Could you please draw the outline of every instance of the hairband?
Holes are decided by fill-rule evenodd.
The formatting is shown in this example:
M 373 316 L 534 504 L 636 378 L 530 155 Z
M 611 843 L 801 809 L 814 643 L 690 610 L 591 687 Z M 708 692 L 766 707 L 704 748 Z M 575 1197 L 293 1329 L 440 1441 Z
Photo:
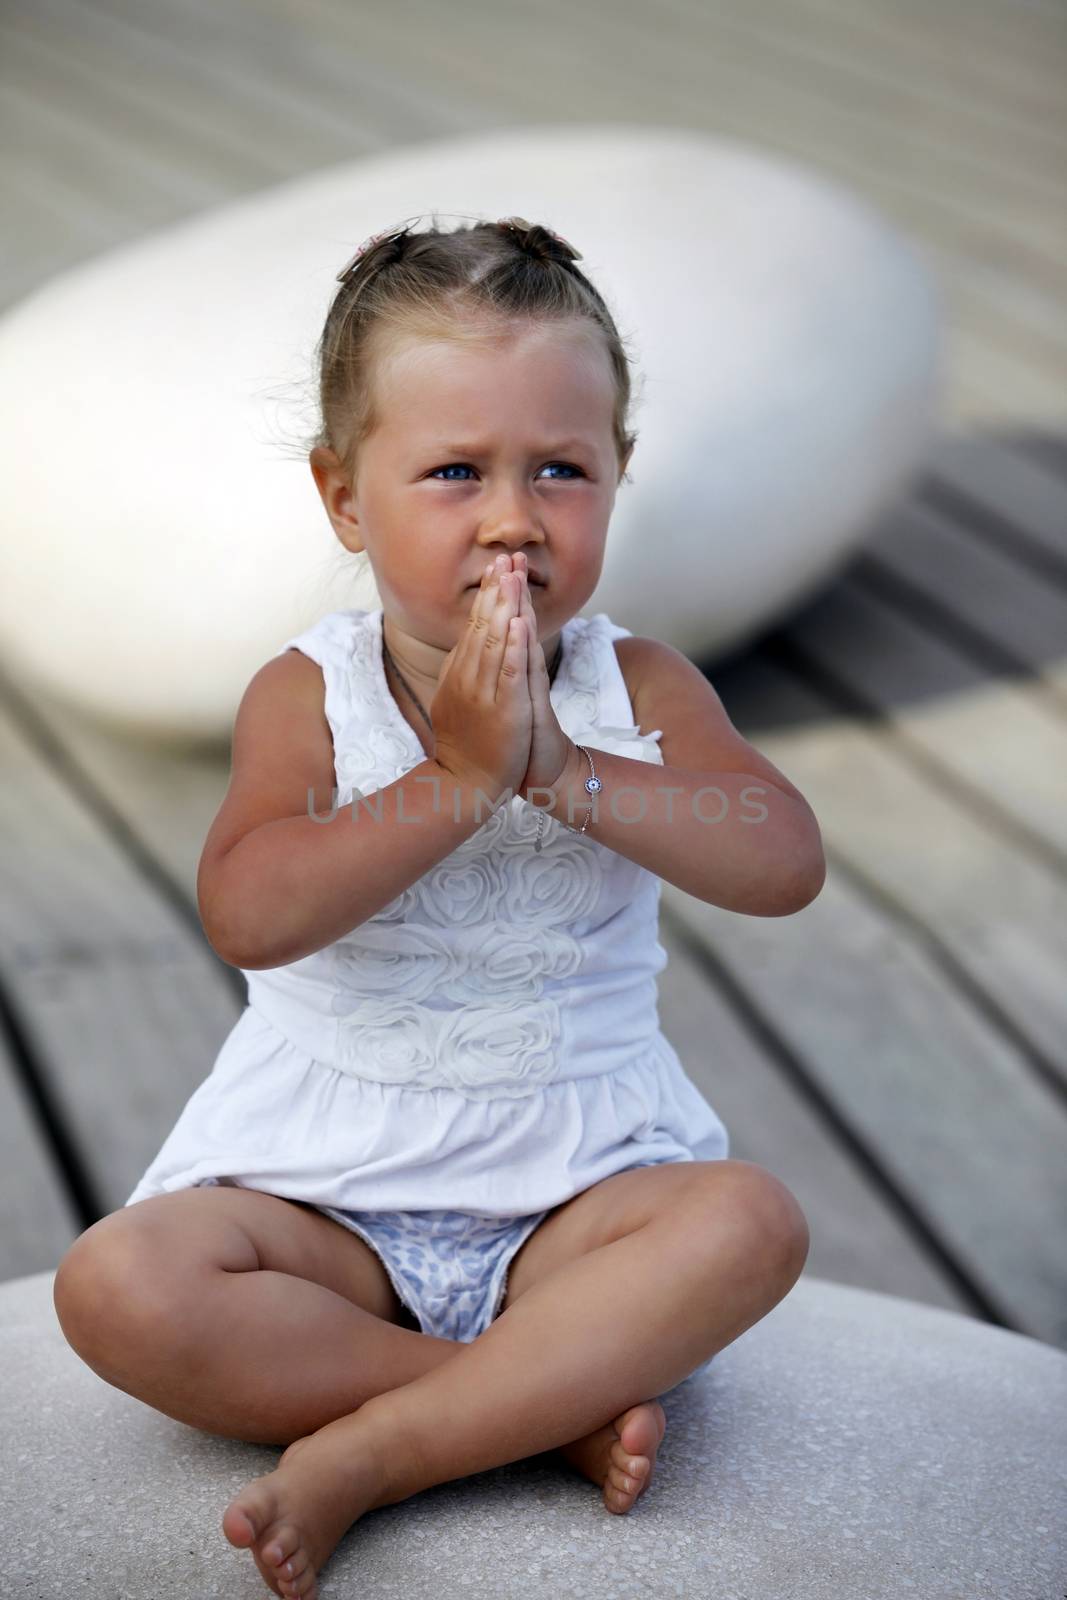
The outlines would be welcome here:
M 342 270 L 337 275 L 337 281 L 343 281 L 362 257 L 376 245 L 387 239 L 400 237 L 409 231 L 412 224 L 420 221 L 425 214 L 420 214 L 406 220 L 404 224 L 381 233 L 370 236 L 359 247 Z M 514 232 L 529 231 L 530 225 L 521 218 L 509 217 L 497 220 L 496 226 L 511 228 Z M 544 228 L 545 232 L 571 252 L 574 259 L 581 260 L 582 256 L 567 240 L 550 228 Z M 468 218 L 468 220 L 482 220 L 477 218 Z

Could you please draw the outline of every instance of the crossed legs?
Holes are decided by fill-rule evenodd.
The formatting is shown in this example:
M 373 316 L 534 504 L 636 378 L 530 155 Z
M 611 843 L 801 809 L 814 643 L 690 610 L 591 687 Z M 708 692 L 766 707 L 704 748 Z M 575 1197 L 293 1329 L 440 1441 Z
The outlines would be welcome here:
M 300 1257 L 324 1282 L 253 1266 L 235 1228 L 228 1265 L 206 1254 L 182 1282 L 173 1259 L 147 1274 L 151 1229 L 133 1227 L 135 1206 L 101 1220 L 95 1249 L 76 1242 L 56 1277 L 56 1306 L 66 1337 L 103 1378 L 171 1416 L 214 1432 L 266 1443 L 291 1442 L 276 1472 L 254 1481 L 227 1509 L 227 1537 L 250 1527 L 258 1566 L 265 1545 L 283 1532 L 296 1566 L 295 1586 L 268 1580 L 277 1594 L 311 1597 L 316 1573 L 348 1526 L 368 1509 L 406 1498 L 423 1488 L 562 1446 L 675 1384 L 768 1312 L 787 1293 L 802 1269 L 809 1241 L 803 1215 L 789 1191 L 766 1171 L 746 1162 L 680 1163 L 690 1171 L 652 1167 L 606 1179 L 599 1190 L 624 1178 L 650 1200 L 659 1184 L 662 1206 L 645 1204 L 631 1232 L 617 1214 L 607 1244 L 575 1227 L 574 1237 L 594 1246 L 561 1261 L 568 1231 L 556 1223 L 556 1253 L 543 1251 L 544 1276 L 531 1279 L 481 1337 L 467 1346 L 436 1340 L 385 1318 L 398 1311 L 392 1293 L 371 1312 L 345 1298 L 356 1286 L 330 1262 Z M 568 1208 L 559 1208 L 523 1246 L 534 1261 L 533 1240 Z

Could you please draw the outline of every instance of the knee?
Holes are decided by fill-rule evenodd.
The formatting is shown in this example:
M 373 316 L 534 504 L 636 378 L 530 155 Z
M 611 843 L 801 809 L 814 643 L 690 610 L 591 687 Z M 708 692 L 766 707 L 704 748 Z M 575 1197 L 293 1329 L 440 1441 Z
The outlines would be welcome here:
M 805 1214 L 792 1191 L 769 1170 L 751 1161 L 727 1160 L 708 1164 L 709 1174 L 718 1168 L 712 1188 L 718 1207 L 728 1206 L 730 1223 L 743 1233 L 747 1249 L 758 1251 L 769 1272 L 791 1285 L 801 1274 L 810 1249 L 810 1232 Z
M 163 1306 L 148 1270 L 148 1243 L 141 1228 L 130 1226 L 123 1211 L 101 1218 L 74 1241 L 59 1263 L 53 1283 L 53 1305 L 64 1337 L 91 1365 L 128 1335 L 155 1335 L 166 1323 Z
M 793 1192 L 774 1174 L 756 1163 L 740 1162 L 739 1166 L 745 1169 L 740 1179 L 744 1201 L 760 1231 L 769 1262 L 792 1284 L 800 1275 L 810 1250 L 810 1232 L 805 1214 Z

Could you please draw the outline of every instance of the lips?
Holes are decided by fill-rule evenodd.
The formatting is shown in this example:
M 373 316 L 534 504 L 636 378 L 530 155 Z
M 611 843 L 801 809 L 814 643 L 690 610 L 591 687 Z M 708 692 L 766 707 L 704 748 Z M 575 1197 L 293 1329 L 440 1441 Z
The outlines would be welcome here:
M 528 573 L 528 582 L 531 588 L 547 587 L 546 581 L 532 573 Z M 480 589 L 481 585 L 480 581 L 466 585 L 466 590 Z

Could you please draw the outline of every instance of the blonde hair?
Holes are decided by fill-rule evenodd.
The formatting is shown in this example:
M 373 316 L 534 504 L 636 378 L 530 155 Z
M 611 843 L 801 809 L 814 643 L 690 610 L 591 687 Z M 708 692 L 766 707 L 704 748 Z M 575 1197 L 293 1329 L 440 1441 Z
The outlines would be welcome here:
M 360 446 L 379 424 L 373 380 L 376 360 L 399 338 L 412 337 L 468 343 L 501 341 L 518 325 L 584 323 L 607 352 L 614 384 L 613 433 L 621 477 L 638 435 L 628 427 L 632 396 L 629 355 L 602 295 L 575 264 L 581 255 L 550 229 L 515 218 L 481 222 L 448 232 L 434 226 L 416 233 L 408 226 L 373 237 L 338 275 L 340 283 L 315 350 L 320 424 L 311 446 L 332 449 L 354 484 Z

